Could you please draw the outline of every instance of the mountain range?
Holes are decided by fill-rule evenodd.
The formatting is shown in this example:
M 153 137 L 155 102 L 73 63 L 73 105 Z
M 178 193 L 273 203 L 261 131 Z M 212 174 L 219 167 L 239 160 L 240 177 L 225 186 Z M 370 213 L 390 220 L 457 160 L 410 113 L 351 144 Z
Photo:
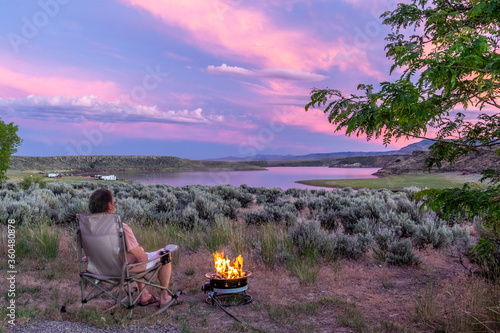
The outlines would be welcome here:
M 304 155 L 274 155 L 258 154 L 246 157 L 237 157 L 231 156 L 212 159 L 207 159 L 207 161 L 243 162 L 256 161 L 290 161 L 309 160 L 327 158 L 340 158 L 357 156 L 369 156 L 392 155 L 409 155 L 416 150 L 427 150 L 434 142 L 430 140 L 422 140 L 422 141 L 410 144 L 398 150 L 385 151 L 381 152 L 354 152 L 350 151 L 346 152 L 320 153 L 316 153 Z

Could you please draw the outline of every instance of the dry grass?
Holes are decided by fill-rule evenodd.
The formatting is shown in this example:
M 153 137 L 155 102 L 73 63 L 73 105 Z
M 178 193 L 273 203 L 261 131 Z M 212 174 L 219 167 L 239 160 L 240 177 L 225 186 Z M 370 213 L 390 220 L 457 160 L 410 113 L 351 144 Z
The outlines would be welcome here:
M 18 276 L 17 285 L 18 323 L 43 318 L 59 321 L 84 321 L 101 327 L 154 324 L 174 325 L 184 332 L 378 332 L 458 332 L 462 331 L 491 332 L 500 330 L 500 287 L 481 279 L 467 276 L 462 266 L 445 251 L 424 250 L 417 253 L 422 260 L 421 266 L 406 268 L 381 265 L 369 254 L 357 261 L 317 262 L 317 281 L 305 284 L 291 272 L 286 263 L 277 261 L 272 266 L 262 260 L 259 249 L 246 240 L 258 240 L 262 231 L 257 228 L 247 228 L 233 221 L 221 228 L 229 228 L 231 236 L 223 248 L 230 254 L 240 249 L 245 259 L 244 268 L 253 273 L 249 280 L 249 293 L 255 300 L 249 305 L 227 309 L 245 324 L 238 324 L 218 308 L 205 303 L 206 295 L 199 289 L 205 281 L 204 274 L 213 270 L 213 255 L 202 245 L 196 251 L 186 249 L 182 242 L 191 237 L 209 237 L 199 231 L 190 233 L 165 227 L 134 228 L 141 243 L 149 238 L 149 243 L 143 243 L 147 250 L 173 242 L 180 242 L 180 255 L 174 267 L 172 278 L 173 288 L 184 290 L 183 304 L 173 307 L 157 318 L 149 318 L 155 308 L 135 308 L 133 321 L 128 321 L 126 309 L 117 309 L 113 315 L 102 311 L 113 303 L 105 299 L 93 301 L 81 309 L 77 259 L 72 231 L 54 226 L 60 235 L 59 250 L 55 259 L 38 260 L 36 253 L 31 253 L 17 263 Z M 3 270 L 6 266 L 6 233 L 2 228 L 2 240 L 0 266 Z M 5 310 L 0 310 L 0 324 L 5 325 Z

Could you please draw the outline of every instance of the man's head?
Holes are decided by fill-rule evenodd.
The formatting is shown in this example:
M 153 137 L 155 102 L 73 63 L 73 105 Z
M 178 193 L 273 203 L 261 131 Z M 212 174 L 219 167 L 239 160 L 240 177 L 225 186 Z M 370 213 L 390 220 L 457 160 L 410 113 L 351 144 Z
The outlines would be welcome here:
M 109 212 L 110 213 L 114 212 L 114 205 L 112 193 L 108 189 L 100 188 L 92 193 L 90 197 L 89 204 L 89 209 L 92 214 L 101 213 L 105 213 Z

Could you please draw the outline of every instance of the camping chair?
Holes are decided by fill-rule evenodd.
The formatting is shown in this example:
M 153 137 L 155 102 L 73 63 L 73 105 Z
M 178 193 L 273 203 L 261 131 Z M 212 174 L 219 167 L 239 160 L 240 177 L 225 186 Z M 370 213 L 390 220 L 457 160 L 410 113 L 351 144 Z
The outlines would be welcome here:
M 77 214 L 79 225 L 77 236 L 80 267 L 81 302 L 83 307 L 85 303 L 103 294 L 112 298 L 117 303 L 110 310 L 121 305 L 131 310 L 128 317 L 132 317 L 134 307 L 147 286 L 166 290 L 173 299 L 154 314 L 157 314 L 167 309 L 180 296 L 180 291 L 173 293 L 167 288 L 152 282 L 158 271 L 163 265 L 169 263 L 171 259 L 171 252 L 179 248 L 175 245 L 169 245 L 161 252 L 159 257 L 143 262 L 132 264 L 128 264 L 126 255 L 127 251 L 124 232 L 120 216 L 114 213 L 100 213 L 91 215 Z M 133 267 L 151 262 L 160 259 L 154 267 L 141 272 L 129 272 Z M 137 295 L 133 297 L 132 285 L 135 281 L 144 284 L 144 288 L 138 291 Z M 84 252 L 86 257 L 82 257 Z

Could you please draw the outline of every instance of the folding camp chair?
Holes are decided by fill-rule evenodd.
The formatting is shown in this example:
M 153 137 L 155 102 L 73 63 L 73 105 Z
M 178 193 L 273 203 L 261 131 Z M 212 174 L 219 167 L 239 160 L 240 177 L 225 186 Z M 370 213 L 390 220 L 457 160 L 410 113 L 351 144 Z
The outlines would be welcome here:
M 149 286 L 167 291 L 172 300 L 155 313 L 162 312 L 176 301 L 181 291 L 173 293 L 167 288 L 152 282 L 158 271 L 163 265 L 169 263 L 171 259 L 171 252 L 177 249 L 177 245 L 168 245 L 158 257 L 147 261 L 133 264 L 128 264 L 126 255 L 127 251 L 123 226 L 119 215 L 114 213 L 102 213 L 89 215 L 78 214 L 79 227 L 77 235 L 80 266 L 80 278 L 82 307 L 89 301 L 103 294 L 112 298 L 117 303 L 109 310 L 121 305 L 131 310 L 128 317 L 132 318 L 133 310 L 145 288 Z M 159 262 L 153 267 L 141 272 L 129 272 L 132 268 L 155 260 Z M 137 295 L 133 297 L 134 291 L 132 285 L 135 281 L 144 284 L 144 288 L 138 291 Z

